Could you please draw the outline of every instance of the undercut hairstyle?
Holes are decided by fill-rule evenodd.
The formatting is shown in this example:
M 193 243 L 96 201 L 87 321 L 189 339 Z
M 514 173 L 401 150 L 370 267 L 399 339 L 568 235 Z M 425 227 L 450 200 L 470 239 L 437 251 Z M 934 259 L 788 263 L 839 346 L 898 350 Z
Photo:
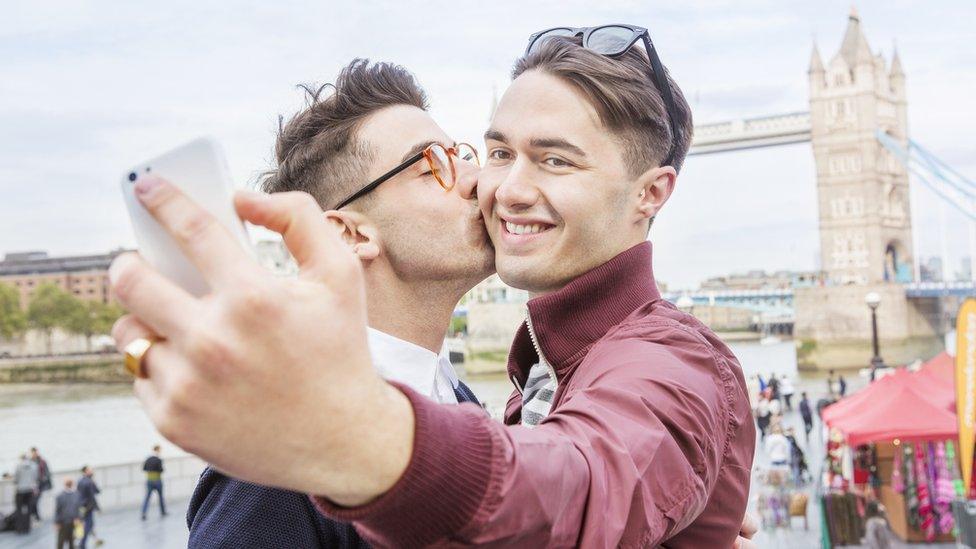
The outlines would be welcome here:
M 306 93 L 306 105 L 286 123 L 279 116 L 279 131 L 275 148 L 276 167 L 263 175 L 259 186 L 266 192 L 302 191 L 311 194 L 324 210 L 334 208 L 342 200 L 366 184 L 365 178 L 374 159 L 372 147 L 357 136 L 362 123 L 372 114 L 386 107 L 397 105 L 413 106 L 426 111 L 429 107 L 426 94 L 409 71 L 398 65 L 384 62 L 372 63 L 367 59 L 357 58 L 341 70 L 334 84 L 326 84 L 316 88 L 308 85 L 299 86 Z
M 650 63 L 644 48 L 637 43 L 622 55 L 611 58 L 582 47 L 582 37 L 553 37 L 546 40 L 528 55 L 517 60 L 512 73 L 513 80 L 528 70 L 539 70 L 562 79 L 578 90 L 595 109 L 602 123 L 620 142 L 630 175 L 635 178 L 647 170 L 660 165 L 667 157 L 672 145 L 672 129 L 664 102 L 651 77 Z M 672 164 L 676 171 L 680 170 L 692 140 L 693 124 L 690 108 L 676 82 L 667 76 L 677 111 L 676 122 L 681 128 L 681 138 L 675 146 Z

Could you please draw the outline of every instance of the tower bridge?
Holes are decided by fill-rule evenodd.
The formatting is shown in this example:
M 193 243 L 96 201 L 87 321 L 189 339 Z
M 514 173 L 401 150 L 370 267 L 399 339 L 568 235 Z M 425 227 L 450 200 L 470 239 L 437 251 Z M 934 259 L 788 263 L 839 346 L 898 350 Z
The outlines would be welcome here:
M 949 206 L 961 211 L 969 220 L 972 276 L 976 277 L 976 183 L 962 176 L 909 138 L 904 70 L 896 50 L 889 60 L 871 50 L 857 14 L 852 9 L 840 47 L 826 64 L 814 44 L 808 69 L 810 110 L 697 125 L 689 156 L 713 154 L 810 142 L 815 161 L 819 219 L 821 283 L 811 286 L 769 290 L 708 291 L 665 294 L 673 302 L 686 295 L 694 304 L 746 308 L 773 322 L 794 322 L 794 335 L 816 353 L 798 358 L 803 366 L 864 366 L 870 357 L 870 312 L 863 299 L 868 292 L 880 293 L 879 330 L 889 363 L 908 362 L 921 354 L 934 353 L 962 298 L 976 294 L 974 281 L 938 284 L 921 282 L 916 239 L 913 231 L 909 174 Z

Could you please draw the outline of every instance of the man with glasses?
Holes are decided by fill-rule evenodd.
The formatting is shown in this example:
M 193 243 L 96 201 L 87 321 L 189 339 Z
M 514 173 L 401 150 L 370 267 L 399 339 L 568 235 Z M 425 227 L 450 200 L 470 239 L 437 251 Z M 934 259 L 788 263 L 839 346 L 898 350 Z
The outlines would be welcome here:
M 347 245 L 362 262 L 370 301 L 368 342 L 374 366 L 383 377 L 400 382 L 440 403 L 478 402 L 468 388 L 458 380 L 449 361 L 440 352 L 455 304 L 465 292 L 492 272 L 492 254 L 477 206 L 451 190 L 461 180 L 472 187 L 478 164 L 477 152 L 470 145 L 454 143 L 429 116 L 424 92 L 406 70 L 396 65 L 355 60 L 342 71 L 334 84 L 309 95 L 309 104 L 282 127 L 277 142 L 277 167 L 263 178 L 263 188 L 271 193 L 305 189 L 316 198 L 330 224 L 340 231 Z M 306 494 L 239 481 L 210 468 L 203 473 L 188 508 L 189 548 L 281 547 L 326 548 L 367 546 L 351 525 L 326 519 L 316 511 Z
M 743 375 L 733 354 L 707 327 L 662 300 L 654 284 L 647 230 L 670 195 L 691 139 L 691 115 L 678 87 L 665 74 L 643 28 L 618 25 L 593 29 L 560 28 L 555 37 L 535 36 L 485 135 L 489 153 L 476 190 L 502 280 L 532 292 L 527 320 L 517 334 L 508 361 L 515 388 L 502 427 L 471 406 L 439 406 L 403 384 L 382 382 L 362 349 L 366 336 L 362 275 L 354 258 L 327 229 L 315 205 L 298 195 L 237 195 L 237 211 L 244 219 L 281 232 L 301 267 L 299 281 L 281 281 L 258 272 L 231 238 L 215 227 L 186 232 L 187 225 L 202 214 L 172 186 L 150 178 L 136 185 L 141 202 L 170 230 L 211 282 L 215 294 L 205 301 L 189 298 L 130 255 L 117 259 L 109 275 L 121 300 L 140 320 L 127 320 L 115 333 L 120 346 L 155 340 L 148 354 L 129 354 L 140 367 L 136 389 L 161 433 L 240 477 L 311 493 L 325 515 L 353 523 L 365 539 L 378 545 L 615 546 L 731 547 L 745 511 L 755 437 Z M 175 320 L 187 309 L 226 329 L 217 334 Z M 258 329 L 250 318 L 274 317 L 280 326 Z M 213 395 L 205 404 L 186 398 L 198 392 Z M 461 196 L 473 196 L 474 188 L 459 182 Z M 230 439 L 238 442 L 236 453 L 223 449 Z

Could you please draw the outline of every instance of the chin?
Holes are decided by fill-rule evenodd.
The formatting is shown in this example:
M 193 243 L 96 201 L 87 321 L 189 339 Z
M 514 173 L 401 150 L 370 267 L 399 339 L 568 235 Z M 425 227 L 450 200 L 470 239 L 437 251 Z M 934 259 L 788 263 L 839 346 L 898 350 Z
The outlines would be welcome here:
M 546 292 L 556 283 L 550 270 L 535 265 L 536 262 L 526 261 L 525 257 L 513 258 L 500 258 L 496 257 L 495 269 L 499 277 L 503 282 L 511 287 L 532 292 Z

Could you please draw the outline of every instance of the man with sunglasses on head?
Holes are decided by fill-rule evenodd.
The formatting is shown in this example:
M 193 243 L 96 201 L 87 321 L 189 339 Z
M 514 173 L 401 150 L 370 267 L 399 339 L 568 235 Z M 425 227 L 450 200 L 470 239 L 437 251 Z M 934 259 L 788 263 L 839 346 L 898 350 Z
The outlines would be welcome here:
M 374 366 L 385 379 L 396 380 L 438 403 L 478 402 L 468 388 L 458 380 L 449 361 L 440 352 L 455 304 L 465 292 L 492 272 L 492 253 L 476 204 L 450 191 L 460 179 L 471 188 L 477 171 L 477 153 L 469 144 L 455 144 L 430 117 L 425 93 L 407 70 L 395 65 L 356 60 L 342 70 L 334 85 L 308 91 L 308 105 L 281 128 L 276 147 L 277 168 L 265 175 L 262 186 L 269 193 L 303 190 L 315 197 L 328 220 L 363 264 L 369 305 L 369 346 Z M 305 548 L 368 547 L 350 524 L 329 520 L 317 512 L 307 495 L 237 480 L 208 467 L 200 478 L 187 512 L 190 548 L 286 547 Z
M 310 493 L 324 515 L 351 523 L 366 540 L 380 546 L 470 545 L 607 547 L 612 546 L 728 547 L 734 545 L 745 509 L 755 437 L 743 375 L 732 352 L 701 323 L 662 300 L 654 284 L 647 230 L 670 195 L 691 139 L 691 115 L 678 87 L 666 77 L 645 30 L 624 25 L 587 29 L 564 28 L 534 35 L 486 134 L 489 153 L 476 192 L 493 243 L 497 270 L 506 282 L 531 291 L 527 320 L 516 335 L 508 361 L 515 388 L 502 426 L 473 406 L 441 406 L 402 383 L 379 380 L 365 351 L 363 283 L 357 264 L 321 220 L 315 205 L 299 195 L 265 196 L 238 194 L 235 205 L 242 218 L 280 232 L 301 266 L 301 279 L 285 282 L 257 272 L 230 237 L 215 229 L 184 230 L 203 215 L 186 197 L 166 183 L 148 178 L 137 184 L 137 195 L 213 282 L 214 294 L 207 302 L 186 298 L 130 255 L 117 260 L 110 273 L 115 291 L 136 317 L 115 331 L 119 345 L 154 339 L 150 354 L 131 355 L 140 366 L 136 389 L 162 434 L 240 477 Z M 189 329 L 174 320 L 173 305 L 161 305 L 160 293 L 227 328 L 218 333 Z M 255 327 L 249 317 L 274 317 L 278 325 Z M 457 182 L 461 197 L 474 197 L 474 185 Z M 205 392 L 213 397 L 203 404 L 186 397 Z M 223 448 L 229 440 L 239 440 L 237 453 Z M 296 388 L 268 373 L 287 377 Z

